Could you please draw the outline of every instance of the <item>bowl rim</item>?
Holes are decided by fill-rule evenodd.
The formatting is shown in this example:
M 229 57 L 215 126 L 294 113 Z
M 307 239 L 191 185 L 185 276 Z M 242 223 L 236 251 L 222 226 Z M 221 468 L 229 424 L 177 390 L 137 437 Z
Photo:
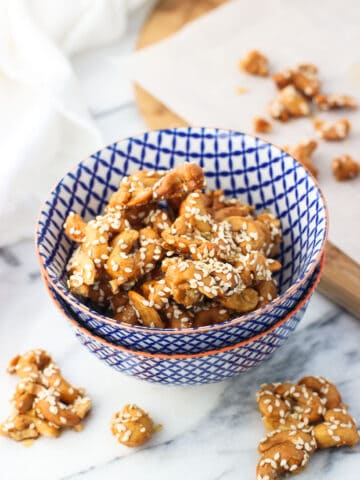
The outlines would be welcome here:
M 80 325 L 74 318 L 69 316 L 57 299 L 54 296 L 46 277 L 43 277 L 44 283 L 50 297 L 54 305 L 76 330 L 78 330 L 86 336 L 91 338 L 94 341 L 100 343 L 105 347 L 112 349 L 131 355 L 155 359 L 179 360 L 200 358 L 228 352 L 238 349 L 258 340 L 277 329 L 287 322 L 293 316 L 310 300 L 320 280 L 325 261 L 325 253 L 319 264 L 319 270 L 317 273 L 313 284 L 293 310 L 287 313 L 288 314 L 270 328 L 250 338 L 232 345 L 208 351 L 191 354 L 173 354 L 151 353 L 137 350 L 135 351 L 120 345 L 115 345 L 96 335 Z
M 172 329 L 152 328 L 141 325 L 133 325 L 122 322 L 117 322 L 111 317 L 104 315 L 89 307 L 69 291 L 64 292 L 64 287 L 59 285 L 59 278 L 53 279 L 47 272 L 42 255 L 40 253 L 39 239 L 41 227 L 40 221 L 43 213 L 56 188 L 69 174 L 77 169 L 79 165 L 87 161 L 91 155 L 77 163 L 55 184 L 54 188 L 50 191 L 42 205 L 37 218 L 35 233 L 35 248 L 42 275 L 45 276 L 52 287 L 63 300 L 81 310 L 84 314 L 113 327 L 116 326 L 120 329 L 129 330 L 137 332 L 159 335 L 183 335 L 188 334 L 193 335 L 200 334 L 210 331 L 220 330 L 229 326 L 235 326 L 241 323 L 251 320 L 256 316 L 264 314 L 289 298 L 306 283 L 313 273 L 324 253 L 329 233 L 329 217 L 327 204 L 323 193 L 316 178 L 312 175 L 292 156 L 279 147 L 259 137 L 243 132 L 232 129 L 209 127 L 204 127 L 192 126 L 190 127 L 180 127 L 165 129 L 152 130 L 146 133 L 164 132 L 189 130 L 198 128 L 212 131 L 214 134 L 227 133 L 236 133 L 259 141 L 263 144 L 269 145 L 283 153 L 297 163 L 314 184 L 318 191 L 323 205 L 324 217 L 325 224 L 323 241 L 320 249 L 305 275 L 301 280 L 294 283 L 284 292 L 265 305 L 257 309 L 221 323 L 183 329 Z M 141 138 L 145 133 L 135 135 L 123 138 L 113 143 L 125 142 L 130 139 Z M 113 144 L 109 144 L 101 148 L 97 153 L 102 151 Z

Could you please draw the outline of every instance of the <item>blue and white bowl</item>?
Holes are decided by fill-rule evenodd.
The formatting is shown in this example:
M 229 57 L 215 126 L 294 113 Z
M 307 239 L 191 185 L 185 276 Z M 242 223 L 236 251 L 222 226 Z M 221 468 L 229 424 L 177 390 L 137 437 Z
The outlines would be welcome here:
M 323 262 L 312 276 L 308 290 L 293 311 L 289 313 L 268 330 L 248 340 L 223 348 L 196 354 L 183 354 L 169 355 L 135 351 L 119 346 L 114 345 L 93 334 L 81 325 L 78 319 L 74 316 L 67 303 L 50 287 L 49 292 L 55 304 L 71 324 L 77 337 L 84 346 L 101 360 L 116 370 L 130 376 L 151 382 L 170 385 L 189 385 L 213 383 L 247 372 L 268 360 L 271 356 L 287 339 L 290 333 L 294 331 L 306 311 L 309 301 L 320 278 Z
M 74 315 L 79 316 L 88 330 L 110 342 L 137 350 L 152 353 L 177 354 L 196 353 L 224 347 L 254 336 L 275 324 L 297 305 L 307 288 L 312 275 L 319 262 L 325 247 L 327 232 L 327 213 L 324 199 L 315 181 L 299 163 L 280 149 L 257 138 L 238 132 L 209 128 L 179 128 L 151 132 L 112 144 L 83 161 L 64 177 L 50 194 L 40 213 L 36 238 L 40 266 L 50 285 L 70 307 Z M 268 208 L 282 221 L 283 238 L 279 258 L 284 267 L 276 276 L 280 294 L 278 298 L 253 312 L 220 324 L 180 330 L 174 329 L 157 329 L 118 322 L 91 309 L 70 293 L 67 288 L 65 267 L 74 246 L 65 235 L 62 227 L 69 212 L 73 210 L 88 220 L 102 212 L 110 196 L 117 188 L 122 178 L 141 168 L 165 170 L 189 161 L 197 163 L 204 168 L 209 188 L 222 188 L 229 197 L 236 197 L 247 203 L 255 205 L 257 210 Z

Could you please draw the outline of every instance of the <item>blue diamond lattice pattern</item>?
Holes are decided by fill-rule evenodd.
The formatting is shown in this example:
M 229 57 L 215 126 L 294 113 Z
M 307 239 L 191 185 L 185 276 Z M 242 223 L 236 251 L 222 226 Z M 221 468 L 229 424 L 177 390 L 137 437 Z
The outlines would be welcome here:
M 40 261 L 50 282 L 61 296 L 69 303 L 89 329 L 109 340 L 132 348 L 157 353 L 192 353 L 221 347 L 249 337 L 274 324 L 296 305 L 308 286 L 309 278 L 319 261 L 326 237 L 326 209 L 320 192 L 313 180 L 299 164 L 283 151 L 257 138 L 240 133 L 209 128 L 181 128 L 151 132 L 112 144 L 83 161 L 63 178 L 51 193 L 39 217 L 37 243 Z M 190 333 L 179 333 L 173 330 L 161 331 L 140 326 L 130 326 L 115 322 L 83 305 L 81 301 L 68 292 L 65 279 L 65 266 L 74 246 L 64 235 L 62 227 L 68 214 L 72 210 L 89 219 L 102 212 L 112 192 L 116 190 L 122 178 L 141 168 L 164 170 L 174 167 L 185 162 L 195 162 L 205 168 L 207 183 L 210 188 L 222 188 L 228 196 L 239 198 L 247 203 L 254 204 L 258 210 L 268 208 L 281 219 L 283 239 L 279 259 L 284 266 L 276 278 L 282 295 L 269 305 L 242 317 L 242 322 L 225 322 L 221 334 L 218 327 L 194 330 Z M 291 287 L 291 292 L 285 292 Z
M 227 328 L 221 328 L 218 330 L 213 330 L 211 336 L 206 332 L 194 330 L 194 334 L 180 334 L 173 338 L 173 342 L 169 343 L 168 335 L 152 334 L 150 330 L 147 336 L 139 335 L 134 331 L 130 335 L 126 335 L 127 332 L 120 328 L 115 324 L 105 324 L 98 321 L 80 310 L 68 305 L 69 311 L 71 315 L 77 317 L 80 325 L 87 329 L 92 333 L 102 338 L 115 345 L 124 346 L 136 351 L 145 351 L 151 353 L 198 353 L 235 344 L 243 340 L 249 339 L 260 333 L 266 331 L 280 319 L 285 317 L 291 309 L 291 307 L 285 307 L 291 303 L 287 301 L 285 304 L 276 307 L 265 316 L 260 316 L 251 321 L 246 321 L 234 326 L 229 321 Z M 318 275 L 319 266 L 305 286 L 298 289 L 302 294 L 299 300 L 304 296 L 313 285 Z
M 287 339 L 290 333 L 294 331 L 304 314 L 307 307 L 308 302 L 283 324 L 269 332 L 265 332 L 261 337 L 243 345 L 231 347 L 225 351 L 206 354 L 199 356 L 190 356 L 183 358 L 171 358 L 171 354 L 167 358 L 148 355 L 123 348 L 119 349 L 111 345 L 102 343 L 101 339 L 87 334 L 84 330 L 77 328 L 72 322 L 72 327 L 77 337 L 84 346 L 101 360 L 119 372 L 150 382 L 168 385 L 191 385 L 213 383 L 247 372 L 268 360 L 271 356 Z M 66 304 L 59 296 L 54 293 L 55 301 L 62 309 L 64 314 L 68 317 L 70 313 Z

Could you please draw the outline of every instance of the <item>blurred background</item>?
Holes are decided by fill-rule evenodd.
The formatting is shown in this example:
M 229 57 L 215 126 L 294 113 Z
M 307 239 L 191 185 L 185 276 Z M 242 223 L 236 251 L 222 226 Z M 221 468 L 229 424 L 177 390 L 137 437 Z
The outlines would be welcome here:
M 144 130 L 145 126 L 137 113 L 131 86 L 118 63 L 118 59 L 132 51 L 136 43 L 137 34 L 151 4 L 143 0 L 89 0 L 74 2 L 2 0 L 0 22 L 0 135 L 3 152 L 1 164 L 0 189 L 1 204 L 0 211 L 0 243 L 5 245 L 18 240 L 32 237 L 37 213 L 46 194 L 67 169 L 102 146 L 121 137 Z

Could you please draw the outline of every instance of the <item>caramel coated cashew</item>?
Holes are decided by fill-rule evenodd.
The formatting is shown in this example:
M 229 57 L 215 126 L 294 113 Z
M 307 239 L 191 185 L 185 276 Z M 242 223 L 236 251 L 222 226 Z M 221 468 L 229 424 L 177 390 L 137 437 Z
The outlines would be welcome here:
M 174 302 L 170 301 L 164 308 L 164 313 L 166 317 L 168 326 L 169 328 L 178 329 L 190 328 L 194 326 L 199 326 L 194 324 L 194 317 L 193 313 L 189 310 L 187 310 L 178 305 Z
M 67 266 L 67 271 L 69 276 L 67 284 L 71 292 L 87 297 L 89 294 L 89 287 L 95 283 L 97 273 L 95 265 L 93 261 L 84 250 L 80 245 L 74 252 Z
M 284 104 L 282 102 L 279 97 L 275 97 L 269 104 L 267 109 L 269 114 L 273 119 L 278 120 L 282 122 L 286 122 L 290 119 L 290 115 Z
M 234 239 L 237 245 L 239 245 L 242 250 L 242 254 L 246 254 L 254 250 L 261 250 L 265 240 L 265 237 L 263 229 L 259 223 L 253 219 L 246 217 L 234 216 L 226 218 L 226 222 L 230 224 L 232 229 L 234 233 Z
M 287 400 L 282 398 L 281 395 L 274 392 L 275 386 L 273 383 L 268 385 L 263 385 L 261 391 L 257 393 L 257 397 L 258 407 L 264 419 L 269 419 L 274 422 L 278 422 L 281 418 L 285 419 L 285 418 L 291 411 L 291 403 Z M 272 430 L 274 428 L 269 428 Z
M 360 173 L 360 163 L 354 160 L 350 155 L 345 154 L 337 157 L 332 160 L 332 171 L 337 181 L 344 181 L 351 180 L 357 177 Z
M 134 325 L 139 325 L 140 323 L 139 321 L 140 315 L 130 302 L 127 303 L 127 304 L 121 307 L 118 307 L 117 311 L 113 315 L 115 320 L 123 322 Z
M 253 129 L 255 133 L 270 133 L 272 130 L 272 125 L 266 118 L 260 117 L 254 117 L 252 123 Z
M 183 201 L 180 206 L 179 211 L 179 216 L 184 218 L 184 220 L 190 224 L 192 228 L 203 234 L 207 234 L 211 232 L 212 228 L 213 220 L 208 212 L 209 202 L 209 198 L 204 194 L 199 191 L 195 191 L 197 192 L 190 193 Z
M 138 231 L 132 230 L 124 231 L 117 236 L 116 243 L 106 265 L 108 274 L 114 278 L 109 282 L 115 294 L 118 292 L 120 286 L 131 281 L 136 281 L 139 277 L 152 271 L 156 266 L 156 262 L 160 260 L 163 256 L 163 250 L 161 246 L 159 237 L 155 230 L 150 227 L 145 227 Z M 140 247 L 132 253 L 129 253 L 133 248 L 138 239 Z
M 201 273 L 196 271 L 194 264 L 189 261 L 182 261 L 178 259 L 174 262 L 170 262 L 165 274 L 165 279 L 166 285 L 170 288 L 171 294 L 175 301 L 180 304 L 189 307 L 198 303 L 203 299 L 203 295 L 197 287 L 197 283 L 193 281 L 195 273 L 201 276 L 198 278 L 202 279 Z
M 145 296 L 149 302 L 151 306 L 155 307 L 157 310 L 161 310 L 163 308 L 168 304 L 169 300 L 169 295 L 171 292 L 170 288 L 165 284 L 165 279 L 158 280 L 150 280 L 142 284 L 141 288 Z
M 284 430 L 295 429 L 307 432 L 311 431 L 313 427 L 309 424 L 307 418 L 303 418 L 299 413 L 293 412 L 294 413 L 289 412 L 284 418 L 265 416 L 262 418 L 264 426 L 268 431 L 280 430 Z
M 162 232 L 162 237 L 165 242 L 164 247 L 166 249 L 181 255 L 191 256 L 194 260 L 203 260 L 207 258 L 219 258 L 219 247 L 215 243 L 209 242 L 206 240 L 201 240 L 188 235 L 175 235 L 171 233 L 171 228 Z
M 122 179 L 120 183 L 119 188 L 111 197 L 109 201 L 109 207 L 125 207 L 129 208 L 134 207 L 148 203 L 153 200 L 153 186 L 164 176 L 164 172 L 158 172 L 146 170 L 142 170 Z
M 144 444 L 152 437 L 155 432 L 155 427 L 153 421 L 146 412 L 139 407 L 133 404 L 129 404 L 124 406 L 122 410 L 114 414 L 111 423 L 111 429 L 112 433 L 120 443 L 129 447 L 138 447 Z
M 314 119 L 313 124 L 314 128 L 317 133 L 319 137 L 327 141 L 341 141 L 348 137 L 350 132 L 351 126 L 350 122 L 346 119 L 340 119 L 333 122 L 325 121 L 318 119 Z
M 334 94 L 326 95 L 320 94 L 315 96 L 314 101 L 320 110 L 344 109 L 356 109 L 357 105 L 356 100 L 352 97 L 348 95 L 342 95 Z
M 35 383 L 40 380 L 37 374 L 35 378 L 27 377 L 29 378 L 24 378 L 17 384 L 14 396 L 13 395 L 12 401 L 16 411 L 21 414 L 29 412 L 33 407 L 34 402 L 37 396 L 43 390 L 43 386 L 39 383 Z
M 121 211 L 113 211 L 109 210 L 106 214 L 86 223 L 76 214 L 70 214 L 65 223 L 65 232 L 72 240 L 81 242 L 79 247 L 74 252 L 67 266 L 67 271 L 69 276 L 68 283 L 70 290 L 76 294 L 87 297 L 89 294 L 89 286 L 93 285 L 98 277 L 98 273 L 97 269 L 102 267 L 108 258 L 109 250 L 109 235 L 120 231 L 126 226 L 126 222 L 123 217 Z
M 121 252 L 128 254 L 132 251 L 137 242 L 139 238 L 139 231 L 132 229 L 127 229 L 114 236 L 111 241 L 110 244 L 113 249 L 107 263 L 109 263 L 109 259 L 111 262 L 111 256 L 115 250 L 117 250 L 117 254 Z
M 227 206 L 226 207 L 216 210 L 213 212 L 213 216 L 216 221 L 220 222 L 227 219 L 229 217 L 234 217 L 232 216 L 241 217 L 245 217 L 253 212 L 254 208 L 253 206 L 242 204 L 238 203 L 240 204 Z
M 194 318 L 194 326 L 199 327 L 219 323 L 226 321 L 230 318 L 230 313 L 227 308 L 225 308 L 222 306 L 213 306 L 199 311 L 195 313 Z
M 20 414 L 16 414 L 11 416 L 4 422 L 0 426 L 0 435 L 7 436 L 17 441 L 21 441 L 31 439 L 35 439 L 39 437 L 39 433 L 36 427 L 35 418 L 29 415 Z
M 111 297 L 110 302 L 110 307 L 113 313 L 114 314 L 115 314 L 122 311 L 123 307 L 127 305 L 129 301 L 128 296 L 128 292 L 124 290 L 119 290 L 119 292 Z
M 203 295 L 211 299 L 216 298 L 222 299 L 229 298 L 240 289 L 243 289 L 240 275 L 232 265 L 224 263 L 214 260 L 206 262 L 187 260 L 180 260 L 168 266 L 165 276 L 165 282 L 170 289 L 173 297 L 177 302 L 187 307 L 200 302 Z
M 81 420 L 85 418 L 88 414 L 90 411 L 92 406 L 92 402 L 90 398 L 85 396 L 78 396 L 74 401 L 72 407 L 72 408 L 74 412 Z
M 43 398 L 41 398 L 36 402 L 35 411 L 40 418 L 52 423 L 60 427 L 74 427 L 80 423 L 81 419 L 73 410 L 73 409 L 59 401 L 56 396 L 46 391 Z
M 312 98 L 318 94 L 320 90 L 320 82 L 318 76 L 318 70 L 316 66 L 312 64 L 299 64 L 296 68 L 292 69 L 292 82 L 295 87 L 299 90 L 306 96 Z
M 292 85 L 288 85 L 279 92 L 279 99 L 281 103 L 289 114 L 294 117 L 301 117 L 308 116 L 311 112 L 309 104 L 304 96 Z
M 145 170 L 139 171 L 128 177 L 124 177 L 121 182 L 119 190 L 112 195 L 109 202 L 109 206 L 134 207 L 154 201 L 163 200 L 176 197 L 180 197 L 184 194 L 203 187 L 204 183 L 204 174 L 201 168 L 195 164 L 190 163 L 186 163 L 166 173 L 150 171 Z
M 126 208 L 124 211 L 122 208 L 124 207 L 116 207 L 120 208 L 122 213 L 128 222 L 129 224 L 129 228 L 133 229 L 138 230 L 148 225 L 148 215 L 156 208 L 156 204 L 150 203 L 146 205 L 141 205 L 137 207 Z
M 160 200 L 176 197 L 182 197 L 183 195 L 193 191 L 201 189 L 204 187 L 205 181 L 204 173 L 202 168 L 196 164 L 192 163 L 184 163 L 184 164 L 170 171 L 162 177 L 156 186 L 153 197 Z
M 298 449 L 292 442 L 284 442 L 281 446 L 281 448 L 277 445 L 270 448 L 262 455 L 257 466 L 256 473 L 256 480 L 277 480 L 287 473 L 297 473 L 303 469 L 309 460 L 309 455 L 304 449 Z
M 109 248 L 108 244 L 109 240 L 109 230 L 108 225 L 99 220 L 92 220 L 88 222 L 85 228 L 85 238 L 83 243 L 81 247 L 82 251 L 92 260 L 97 267 L 101 266 L 105 263 L 108 258 Z
M 274 265 L 274 262 L 269 262 L 263 253 L 256 251 L 252 251 L 246 258 L 246 264 L 245 262 L 246 269 L 251 275 L 251 279 L 257 282 L 263 281 L 271 279 L 271 273 L 276 265 Z
M 317 393 L 303 384 L 298 385 L 294 385 L 290 383 L 284 383 L 275 388 L 274 392 L 280 395 L 282 398 L 291 400 L 292 406 L 292 410 L 299 415 L 299 418 L 307 423 L 314 423 L 321 420 L 325 411 L 320 398 Z
M 77 243 L 81 243 L 85 237 L 85 233 L 86 223 L 79 214 L 71 211 L 68 216 L 64 224 L 65 233 L 71 240 Z
M 55 438 L 59 436 L 61 432 L 61 429 L 57 426 L 51 422 L 48 422 L 38 417 L 34 416 L 34 421 L 36 429 L 40 435 L 42 435 L 48 437 Z
M 139 277 L 141 273 L 140 265 L 138 263 L 135 254 L 130 254 L 136 244 L 139 237 L 139 232 L 135 230 L 126 230 L 118 234 L 112 241 L 112 250 L 105 265 L 105 268 L 109 276 L 113 279 L 110 284 L 114 293 L 118 292 L 120 286 Z
M 342 409 L 329 409 L 325 415 L 325 422 L 319 424 L 314 427 L 314 433 L 319 449 L 346 446 L 352 447 L 358 444 L 360 439 L 358 431 L 354 420 L 346 410 Z
M 308 376 L 300 379 L 298 383 L 300 385 L 304 385 L 315 392 L 317 392 L 321 399 L 323 399 L 323 402 L 326 409 L 332 409 L 340 406 L 342 400 L 339 392 L 335 385 L 324 377 L 316 376 Z
M 277 288 L 273 280 L 267 280 L 269 281 L 264 280 L 266 281 L 260 281 L 256 287 L 256 289 L 259 295 L 259 300 L 258 307 L 265 305 L 277 297 L 278 293 L 277 292 Z
M 272 384 L 262 386 L 262 389 L 257 395 L 259 409 L 262 414 L 265 427 L 270 430 L 280 429 L 285 430 L 291 428 L 303 429 L 310 424 L 321 420 L 325 411 L 320 398 L 317 393 L 308 388 L 304 385 L 295 385 L 289 382 L 282 384 Z
M 67 405 L 71 404 L 81 395 L 80 391 L 69 383 L 62 375 L 60 370 L 58 366 L 51 362 L 42 372 L 41 381 L 42 385 L 50 389 L 51 388 L 55 389 L 58 394 L 59 400 Z
M 219 302 L 225 307 L 233 310 L 239 313 L 245 313 L 255 309 L 258 303 L 259 299 L 258 293 L 255 289 L 251 288 L 246 288 L 240 293 L 235 293 L 231 295 L 219 298 Z
M 250 50 L 245 57 L 240 60 L 240 68 L 246 72 L 253 75 L 263 76 L 267 76 L 269 74 L 268 65 L 268 61 L 267 57 L 262 54 L 257 50 Z
M 226 199 L 225 196 L 224 190 L 220 189 L 216 189 L 218 190 L 208 190 L 204 193 L 209 199 L 211 205 L 210 209 L 211 207 L 212 212 L 214 212 L 220 209 L 233 205 L 239 201 L 235 199 Z
M 7 371 L 12 374 L 16 373 L 20 378 L 30 378 L 36 380 L 38 379 L 41 371 L 48 366 L 51 361 L 51 356 L 44 350 L 40 349 L 36 349 L 27 352 L 21 355 L 18 355 L 11 360 L 8 366 Z
M 271 213 L 264 211 L 257 215 L 256 220 L 262 224 L 262 227 L 265 238 L 262 248 L 263 253 L 267 256 L 273 257 L 278 254 L 279 248 L 282 238 L 281 224 L 279 219 L 275 217 Z M 281 268 L 281 264 L 277 261 L 277 269 Z M 275 262 L 275 260 L 272 261 Z
M 294 444 L 299 449 L 304 449 L 310 456 L 316 449 L 317 445 L 316 440 L 312 432 L 308 433 L 304 431 L 295 429 L 289 430 L 276 430 L 269 433 L 267 435 L 264 439 L 260 441 L 258 448 L 259 453 L 263 453 L 277 445 L 281 448 L 281 445 L 285 442 L 290 442 Z
M 179 211 L 179 216 L 168 230 L 163 231 L 162 236 L 165 242 L 164 247 L 181 255 L 190 256 L 195 260 L 199 260 L 207 258 L 217 258 L 219 255 L 219 246 L 212 240 L 216 226 L 214 220 L 208 212 L 209 198 L 200 192 L 193 192 L 187 196 L 185 200 L 181 203 Z
M 126 217 L 127 212 L 122 210 L 118 208 L 113 208 L 108 205 L 105 210 L 105 213 L 96 217 L 95 223 L 94 227 L 99 230 L 100 235 L 109 232 L 109 234 L 115 234 L 120 232 L 130 227 L 129 223 Z
M 224 208 L 232 206 L 241 206 L 248 207 L 252 211 L 256 208 L 253 206 L 244 204 L 242 201 L 237 198 L 229 198 L 225 196 L 224 190 L 220 189 L 214 190 L 209 189 L 205 191 L 205 194 L 208 199 L 208 203 L 207 207 L 209 212 L 213 215 L 217 211 Z
M 87 292 L 87 296 L 94 304 L 102 306 L 108 306 L 111 299 L 114 295 L 109 282 L 112 278 L 105 272 L 101 272 L 98 277 L 92 285 L 88 286 Z
M 145 218 L 144 223 L 145 226 L 150 226 L 160 237 L 164 230 L 166 230 L 171 227 L 171 220 L 167 211 L 160 208 L 156 208 L 151 210 Z
M 289 85 L 294 85 L 300 92 L 309 97 L 314 97 L 320 92 L 320 82 L 318 78 L 318 70 L 316 66 L 312 64 L 301 64 L 296 67 L 284 70 L 285 71 L 275 73 L 272 77 L 277 87 L 281 89 Z
M 164 328 L 164 323 L 157 311 L 152 307 L 150 305 L 149 301 L 138 293 L 134 291 L 129 291 L 129 298 L 130 302 L 139 315 L 139 319 L 140 323 L 148 327 Z
M 333 424 L 346 424 L 356 426 L 356 423 L 354 419 L 349 413 L 346 406 L 342 405 L 340 407 L 332 408 L 326 411 L 324 415 L 324 420 Z
M 147 274 L 156 268 L 156 263 L 162 259 L 164 255 L 163 249 L 161 245 L 160 238 L 156 231 L 150 227 L 145 227 L 139 231 L 140 236 L 139 237 L 140 246 L 139 250 L 135 254 L 135 258 L 140 267 L 142 275 Z

